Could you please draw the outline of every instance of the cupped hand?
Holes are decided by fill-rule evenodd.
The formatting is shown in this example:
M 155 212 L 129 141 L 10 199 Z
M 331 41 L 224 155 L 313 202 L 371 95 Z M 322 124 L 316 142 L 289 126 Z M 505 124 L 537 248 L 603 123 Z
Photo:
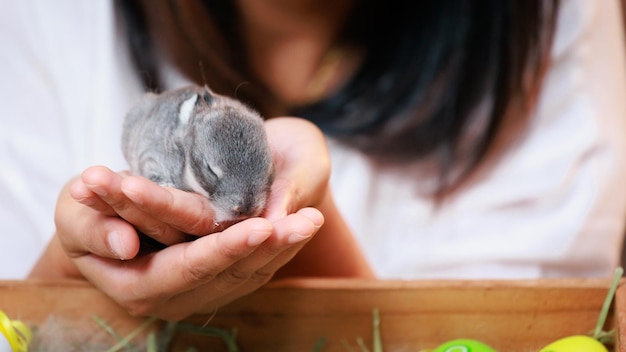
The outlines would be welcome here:
M 56 210 L 57 234 L 30 277 L 49 276 L 50 268 L 60 264 L 53 262 L 59 258 L 71 262 L 72 270 L 88 280 L 134 315 L 149 315 L 171 320 L 178 320 L 195 313 L 211 313 L 218 307 L 261 287 L 310 240 L 323 224 L 324 218 L 316 208 L 304 208 L 274 221 L 261 218 L 251 218 L 233 225 L 224 230 L 189 241 L 171 244 L 163 249 L 137 255 L 131 251 L 127 255 L 118 253 L 115 244 L 109 244 L 111 230 L 128 240 L 122 247 L 138 249 L 139 243 L 133 226 L 121 218 L 114 215 L 113 206 L 105 201 L 86 206 L 74 201 L 69 194 L 74 180 L 62 193 Z M 184 210 L 197 199 L 180 197 L 179 191 L 154 185 L 164 192 L 160 201 L 153 201 L 158 195 L 152 194 L 145 195 L 154 211 L 153 216 L 160 205 L 168 216 Z M 141 217 L 140 206 L 124 208 L 127 215 Z M 193 227 L 185 227 L 185 220 L 171 220 L 183 231 L 189 231 Z M 128 176 L 118 175 L 99 167 L 98 171 L 110 176 L 118 176 L 124 182 Z M 65 276 L 73 276 L 71 271 L 66 271 Z M 145 185 L 153 186 L 147 179 Z M 145 179 L 139 179 L 141 186 Z
M 257 289 L 269 281 L 275 272 L 292 258 L 305 243 L 309 241 L 323 223 L 323 218 L 320 212 L 312 208 L 305 208 L 273 223 L 263 218 L 252 218 L 236 224 L 220 232 L 199 238 L 194 241 L 175 244 L 160 250 L 126 261 L 122 261 L 89 254 L 76 257 L 74 261 L 80 272 L 100 289 L 128 310 L 131 314 L 156 316 L 170 320 L 178 320 L 196 313 L 211 313 L 220 306 Z
M 161 186 L 143 177 L 114 172 L 104 166 L 94 166 L 85 170 L 80 177 L 72 181 L 64 192 L 60 196 L 55 217 L 57 228 L 62 235 L 61 240 L 70 251 L 70 255 L 88 252 L 105 257 L 121 259 L 131 259 L 138 253 L 140 241 L 137 231 L 163 244 L 168 245 L 185 241 L 189 235 L 202 236 L 217 230 L 209 200 L 201 195 Z M 83 244 L 90 245 L 87 249 Z
M 69 187 L 69 196 L 57 208 L 56 224 L 67 224 L 68 233 L 78 233 L 87 234 L 88 241 L 84 240 L 85 235 L 64 237 L 64 242 L 76 241 L 90 243 L 90 247 L 83 250 L 109 258 L 132 259 L 139 251 L 139 239 L 136 234 L 136 230 L 166 245 L 182 242 L 190 236 L 201 236 L 220 230 L 213 218 L 213 210 L 208 199 L 200 195 L 160 186 L 142 177 L 118 173 L 101 166 L 95 166 L 84 171 L 80 178 L 73 181 Z M 271 221 L 276 221 L 302 208 L 318 206 L 328 190 L 330 163 L 324 136 L 315 125 L 303 119 L 286 117 L 272 119 L 266 122 L 266 130 L 275 165 L 275 177 L 263 217 Z M 76 223 L 73 213 L 88 211 L 77 207 L 73 200 L 98 212 L 95 221 L 86 216 L 81 217 L 82 223 Z M 75 246 L 80 251 L 81 245 Z M 73 209 L 62 213 L 66 209 Z
M 269 119 L 265 124 L 269 142 L 273 155 L 275 170 L 275 177 L 265 213 L 265 217 L 271 220 L 280 218 L 301 208 L 309 206 L 317 207 L 327 194 L 330 175 L 330 159 L 324 135 L 315 125 L 305 119 L 286 117 Z
M 55 260 L 65 255 L 73 265 L 72 269 L 89 280 L 133 314 L 150 315 L 176 320 L 194 313 L 210 312 L 217 307 L 256 289 L 265 283 L 308 242 L 324 222 L 322 214 L 314 207 L 324 198 L 327 191 L 330 168 L 324 137 L 315 126 L 301 119 L 281 118 L 266 122 L 268 137 L 275 161 L 276 173 L 266 211 L 262 217 L 245 220 L 220 231 L 215 225 L 209 200 L 199 195 L 157 185 L 145 178 L 116 172 L 101 166 L 88 168 L 81 176 L 71 181 L 60 195 L 55 215 L 57 233 L 43 257 L 31 276 L 37 276 L 49 268 L 45 260 Z M 140 243 L 138 231 L 166 245 L 164 249 L 139 255 Z M 197 237 L 194 241 L 188 241 L 190 234 Z

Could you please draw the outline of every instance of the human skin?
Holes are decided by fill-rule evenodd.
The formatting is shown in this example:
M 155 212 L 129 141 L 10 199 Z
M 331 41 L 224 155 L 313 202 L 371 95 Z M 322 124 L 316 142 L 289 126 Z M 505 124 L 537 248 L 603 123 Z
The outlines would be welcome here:
M 177 321 L 193 313 L 210 313 L 220 306 L 259 288 L 275 276 L 333 276 L 372 277 L 371 271 L 334 205 L 328 186 L 330 169 L 324 137 L 316 127 L 302 119 L 280 118 L 265 123 L 276 166 L 276 177 L 265 214 L 261 217 L 248 219 L 217 233 L 211 215 L 209 200 L 199 195 L 161 186 L 141 177 L 118 173 L 101 166 L 89 168 L 80 176 L 69 182 L 60 195 L 55 216 L 57 232 L 30 277 L 70 277 L 87 279 L 134 315 L 150 315 Z M 139 255 L 139 239 L 136 230 L 170 245 L 162 250 Z M 184 241 L 189 233 L 198 237 L 193 241 Z
M 261 217 L 245 220 L 222 231 L 216 231 L 208 200 L 198 195 L 158 186 L 144 178 L 118 173 L 101 166 L 89 168 L 67 184 L 60 195 L 55 214 L 57 232 L 32 272 L 30 277 L 78 277 L 87 279 L 133 314 L 154 316 L 177 320 L 192 314 L 213 312 L 215 308 L 257 289 L 274 277 L 311 276 L 373 277 L 372 272 L 335 205 L 329 187 L 330 163 L 324 137 L 317 127 L 304 120 L 296 118 L 271 118 L 265 123 L 276 171 L 266 210 Z M 332 71 L 332 75 L 323 90 L 312 95 L 307 86 L 314 80 L 348 13 L 353 0 L 330 2 L 314 0 L 291 0 L 253 1 L 241 0 L 237 2 L 242 11 L 242 33 L 250 67 L 276 98 L 276 104 L 267 109 L 270 116 L 285 115 L 291 106 L 319 99 L 345 81 L 358 65 L 360 52 L 341 48 L 344 54 Z M 162 250 L 138 256 L 140 242 L 135 229 L 169 246 Z M 195 241 L 184 241 L 189 233 L 198 237 Z

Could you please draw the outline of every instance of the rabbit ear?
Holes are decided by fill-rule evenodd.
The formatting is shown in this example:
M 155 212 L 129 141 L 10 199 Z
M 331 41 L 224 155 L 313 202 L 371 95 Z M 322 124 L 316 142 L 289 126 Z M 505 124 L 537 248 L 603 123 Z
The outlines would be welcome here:
M 212 104 L 215 97 L 215 93 L 207 86 L 209 85 L 205 85 L 204 88 L 204 90 L 202 94 L 202 98 L 206 103 L 210 105 Z
M 181 104 L 179 108 L 179 119 L 180 123 L 184 124 L 188 123 L 190 119 L 195 105 L 198 99 L 198 94 L 193 94 L 190 98 L 181 103 Z

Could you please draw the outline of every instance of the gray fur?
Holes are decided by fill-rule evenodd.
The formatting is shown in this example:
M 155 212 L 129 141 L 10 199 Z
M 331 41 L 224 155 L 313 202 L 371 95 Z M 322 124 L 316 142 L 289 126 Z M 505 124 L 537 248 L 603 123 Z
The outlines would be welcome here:
M 122 141 L 123 152 L 133 174 L 142 175 L 162 185 L 200 193 L 209 198 L 215 210 L 216 221 L 231 221 L 259 215 L 265 206 L 274 174 L 272 159 L 261 117 L 257 113 L 236 100 L 212 93 L 207 87 L 188 86 L 157 95 L 149 93 L 127 114 L 124 125 Z M 192 108 L 186 124 L 185 113 L 181 114 L 181 108 L 186 100 Z

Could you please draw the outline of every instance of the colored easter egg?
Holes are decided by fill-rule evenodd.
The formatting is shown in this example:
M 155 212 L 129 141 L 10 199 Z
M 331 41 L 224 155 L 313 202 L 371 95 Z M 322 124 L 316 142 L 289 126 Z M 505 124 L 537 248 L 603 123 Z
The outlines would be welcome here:
M 597 340 L 591 337 L 583 335 L 576 335 L 563 338 L 553 342 L 543 348 L 540 352 L 608 352 L 607 348 Z
M 479 341 L 470 339 L 458 339 L 449 341 L 437 347 L 433 352 L 496 352 L 493 348 Z

